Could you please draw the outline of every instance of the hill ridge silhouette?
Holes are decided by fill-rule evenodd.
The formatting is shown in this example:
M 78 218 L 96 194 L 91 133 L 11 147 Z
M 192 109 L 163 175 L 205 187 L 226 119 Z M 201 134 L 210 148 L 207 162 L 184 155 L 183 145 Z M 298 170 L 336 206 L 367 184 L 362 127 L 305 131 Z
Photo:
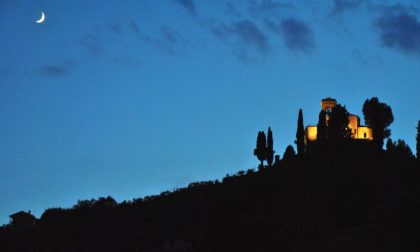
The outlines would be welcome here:
M 420 162 L 418 152 L 416 159 L 403 140 L 392 141 L 389 137 L 384 151 L 377 141 L 361 141 L 351 138 L 347 127 L 348 123 L 345 107 L 338 106 L 330 115 L 331 124 L 322 124 L 326 114 L 321 112 L 318 127 L 324 127 L 316 141 L 302 141 L 303 128 L 302 111 L 299 112 L 297 137 L 298 154 L 291 145 L 287 147 L 282 160 L 277 154 L 273 164 L 272 132 L 270 127 L 267 142 L 263 131 L 259 131 L 254 154 L 261 163 L 257 170 L 251 169 L 224 177 L 222 181 L 217 180 L 194 182 L 185 187 L 163 192 L 159 195 L 149 196 L 119 203 L 109 196 L 90 200 L 80 200 L 71 208 L 49 208 L 34 222 L 29 213 L 21 212 L 15 215 L 12 224 L 0 227 L 0 251 L 282 251 L 414 251 L 420 247 Z M 386 127 L 376 129 L 386 133 Z

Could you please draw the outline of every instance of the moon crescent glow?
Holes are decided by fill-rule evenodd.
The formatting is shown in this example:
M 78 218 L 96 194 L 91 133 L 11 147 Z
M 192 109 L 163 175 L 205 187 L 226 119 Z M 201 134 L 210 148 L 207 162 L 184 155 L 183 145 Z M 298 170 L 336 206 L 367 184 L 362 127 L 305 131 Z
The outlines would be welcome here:
M 44 12 L 41 12 L 41 18 L 35 22 L 39 24 L 44 22 L 45 20 L 45 16 Z

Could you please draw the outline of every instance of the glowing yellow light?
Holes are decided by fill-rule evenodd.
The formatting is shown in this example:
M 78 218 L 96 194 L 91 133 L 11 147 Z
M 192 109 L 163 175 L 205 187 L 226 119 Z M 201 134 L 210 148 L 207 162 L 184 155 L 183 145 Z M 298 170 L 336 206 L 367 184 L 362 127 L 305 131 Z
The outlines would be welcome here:
M 357 138 L 357 131 L 359 123 L 359 117 L 355 115 L 349 115 L 348 120 L 349 118 L 349 121 L 348 128 L 351 129 L 351 133 L 353 138 Z
M 359 139 L 364 139 L 371 140 L 373 139 L 372 130 L 372 129 L 366 126 L 361 126 L 358 128 L 358 132 L 357 137 Z
M 308 126 L 307 129 L 307 140 L 312 141 L 316 140 L 317 136 L 317 127 L 315 126 Z
M 348 127 L 351 131 L 351 137 L 354 139 L 373 140 L 372 128 L 360 125 L 360 118 L 356 115 L 350 114 L 348 117 L 349 122 Z M 333 98 L 327 97 L 321 101 L 321 106 L 322 110 L 329 112 L 333 107 L 337 105 L 337 101 Z M 315 141 L 317 138 L 317 126 L 307 126 L 306 131 L 306 141 Z M 329 116 L 327 112 L 326 119 L 326 123 L 328 126 Z

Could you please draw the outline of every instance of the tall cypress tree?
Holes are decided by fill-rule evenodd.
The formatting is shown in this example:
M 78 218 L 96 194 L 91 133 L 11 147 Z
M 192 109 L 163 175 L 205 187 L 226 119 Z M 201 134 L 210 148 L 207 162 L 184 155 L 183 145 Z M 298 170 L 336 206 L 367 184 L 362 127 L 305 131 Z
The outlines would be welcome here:
M 319 118 L 317 126 L 317 141 L 320 142 L 324 142 L 327 138 L 327 131 L 326 116 L 326 112 L 323 110 L 321 110 L 319 114 Z
M 271 166 L 273 162 L 274 154 L 275 152 L 273 148 L 273 137 L 272 132 L 270 127 L 268 128 L 267 139 L 266 157 L 268 165 Z
M 296 138 L 295 143 L 297 146 L 297 154 L 302 156 L 305 150 L 305 139 L 304 141 L 305 135 L 303 119 L 303 115 L 302 110 L 301 108 L 299 111 L 297 127 Z
M 417 133 L 416 142 L 417 140 L 416 149 L 416 153 L 417 159 L 419 159 L 420 161 L 420 121 L 419 119 L 417 129 Z
M 263 167 L 263 161 L 266 160 L 266 137 L 264 132 L 259 130 L 257 138 L 256 147 L 254 150 L 254 155 L 257 156 L 258 160 L 261 162 L 260 166 Z

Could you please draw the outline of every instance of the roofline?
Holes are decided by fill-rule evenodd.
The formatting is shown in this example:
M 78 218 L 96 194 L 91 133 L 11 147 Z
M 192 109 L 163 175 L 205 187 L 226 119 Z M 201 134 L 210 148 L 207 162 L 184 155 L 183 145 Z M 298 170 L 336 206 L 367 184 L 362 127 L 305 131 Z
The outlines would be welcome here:
M 17 212 L 8 216 L 11 218 L 12 218 L 19 215 L 28 215 L 33 216 L 30 212 L 20 211 L 18 212 Z

